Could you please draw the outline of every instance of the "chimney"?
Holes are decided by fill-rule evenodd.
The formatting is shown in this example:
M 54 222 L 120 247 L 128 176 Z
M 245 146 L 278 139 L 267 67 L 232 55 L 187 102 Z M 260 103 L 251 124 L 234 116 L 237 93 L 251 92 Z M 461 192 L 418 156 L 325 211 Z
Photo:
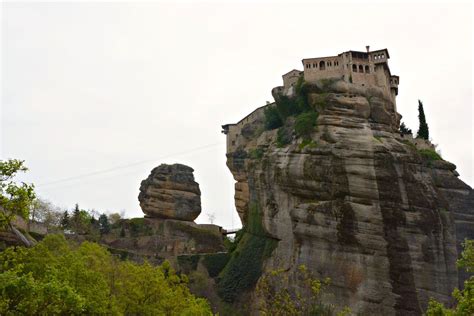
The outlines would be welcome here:
M 370 47 L 368 44 L 366 47 L 367 53 L 369 53 Z

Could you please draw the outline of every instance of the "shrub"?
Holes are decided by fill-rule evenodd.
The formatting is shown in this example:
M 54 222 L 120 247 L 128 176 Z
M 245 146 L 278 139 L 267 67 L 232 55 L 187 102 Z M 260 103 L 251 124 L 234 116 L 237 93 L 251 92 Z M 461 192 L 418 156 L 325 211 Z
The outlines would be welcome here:
M 310 148 L 315 148 L 317 147 L 317 143 L 314 141 L 310 139 L 303 139 L 303 140 L 299 145 L 299 149 L 303 149 L 307 147 Z
M 328 94 L 326 93 L 322 93 L 314 96 L 312 102 L 311 106 L 315 112 L 320 112 L 326 108 L 327 106 L 327 98 Z
M 8 248 L 0 254 L 0 315 L 203 315 L 209 315 L 211 311 L 207 302 L 192 295 L 187 286 L 187 278 L 176 274 L 168 262 L 156 267 L 147 263 L 139 264 L 128 261 L 120 261 L 103 247 L 95 243 L 85 242 L 79 245 L 70 245 L 62 235 L 47 235 L 44 239 L 32 248 Z
M 283 123 L 285 122 L 285 121 L 288 117 L 298 113 L 299 111 L 296 100 L 296 98 L 291 98 L 287 96 L 281 94 L 276 102 L 276 108 L 278 112 L 279 116 Z
M 457 303 L 456 306 L 451 309 L 445 307 L 443 304 L 436 301 L 432 298 L 430 299 L 428 308 L 426 312 L 426 316 L 451 315 L 474 315 L 474 276 L 471 275 L 464 283 L 464 287 L 461 291 L 456 287 L 452 294 Z M 474 241 L 466 239 L 463 245 L 463 251 L 459 260 L 458 258 L 457 264 L 458 268 L 463 268 L 470 273 L 474 272 Z
M 278 112 L 277 108 L 273 106 L 264 109 L 265 123 L 265 127 L 268 131 L 269 130 L 275 129 L 280 127 L 284 124 L 283 123 Z
M 308 138 L 313 130 L 315 125 L 316 125 L 316 122 L 318 115 L 316 112 L 312 111 L 310 112 L 306 112 L 301 114 L 296 117 L 295 124 L 295 131 L 296 133 L 299 137 Z
M 438 160 L 442 160 L 441 156 L 434 150 L 430 149 L 421 149 L 418 151 L 422 158 L 429 161 L 430 162 Z
M 287 128 L 284 127 L 280 127 L 277 133 L 277 146 L 281 148 L 287 145 L 291 142 L 292 138 L 291 131 Z
M 407 135 L 412 134 L 412 130 L 407 127 L 403 121 L 400 125 L 399 130 L 400 134 L 403 135 Z
M 251 149 L 249 152 L 249 157 L 252 159 L 261 159 L 263 156 L 264 152 L 262 148 L 257 148 L 255 149 Z
M 290 282 L 287 273 L 284 269 L 274 270 L 264 276 L 260 279 L 256 289 L 256 294 L 260 299 L 259 310 L 262 315 L 293 315 L 297 316 L 310 315 L 333 315 L 333 305 L 326 305 L 321 302 L 321 295 L 325 287 L 329 286 L 330 280 L 328 278 L 322 281 L 313 276 L 304 265 L 300 265 L 295 275 L 295 278 L 290 281 L 296 283 L 300 286 L 283 287 Z M 350 315 L 349 311 L 344 315 Z

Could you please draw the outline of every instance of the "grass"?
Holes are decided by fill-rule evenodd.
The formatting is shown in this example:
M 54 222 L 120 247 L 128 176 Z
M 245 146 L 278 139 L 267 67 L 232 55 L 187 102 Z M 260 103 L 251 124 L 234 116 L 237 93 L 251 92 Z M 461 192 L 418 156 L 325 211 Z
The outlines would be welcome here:
M 308 148 L 315 148 L 317 147 L 317 143 L 313 140 L 309 139 L 304 139 L 298 146 L 301 150 L 307 147 Z
M 423 159 L 428 161 L 430 162 L 438 160 L 443 160 L 441 156 L 434 150 L 430 149 L 421 149 L 417 151 Z

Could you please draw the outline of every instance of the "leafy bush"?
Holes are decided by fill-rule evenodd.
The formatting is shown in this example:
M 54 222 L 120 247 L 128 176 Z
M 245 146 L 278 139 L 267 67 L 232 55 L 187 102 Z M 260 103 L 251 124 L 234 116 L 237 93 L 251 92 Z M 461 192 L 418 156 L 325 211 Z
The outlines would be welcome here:
M 314 128 L 318 115 L 316 112 L 312 111 L 308 112 L 305 112 L 297 116 L 295 122 L 295 131 L 298 136 L 307 139 L 310 135 Z
M 289 144 L 291 144 L 290 143 L 292 139 L 291 131 L 287 128 L 285 127 L 280 127 L 277 133 L 277 146 L 281 148 Z
M 452 294 L 458 304 L 452 309 L 446 308 L 443 304 L 436 301 L 432 298 L 430 299 L 428 308 L 425 315 L 430 316 L 455 315 L 474 315 L 474 276 L 471 275 L 469 279 L 464 282 L 464 290 L 455 289 Z M 457 262 L 458 268 L 464 268 L 467 272 L 472 273 L 474 272 L 474 241 L 466 239 L 463 245 L 464 249 L 459 260 Z
M 317 143 L 314 141 L 310 139 L 303 139 L 303 140 L 299 145 L 299 149 L 303 149 L 307 147 L 310 148 L 315 148 L 317 147 Z
M 262 315 L 332 315 L 334 307 L 331 305 L 326 305 L 321 302 L 321 295 L 323 290 L 330 283 L 330 279 L 326 279 L 322 282 L 313 276 L 304 265 L 300 265 L 295 275 L 295 280 L 291 281 L 298 283 L 298 287 L 293 286 L 289 288 L 282 286 L 289 283 L 288 275 L 284 269 L 274 270 L 262 277 L 259 282 L 256 289 L 257 296 L 261 298 L 259 308 Z M 350 315 L 350 311 L 345 307 L 345 313 L 339 315 Z
M 24 161 L 13 159 L 8 160 L 0 160 L 0 228 L 8 226 L 15 216 L 20 216 L 26 219 L 28 219 L 30 207 L 35 199 L 34 186 L 31 184 L 27 184 L 24 182 L 19 183 L 13 180 L 19 172 L 26 172 L 28 169 L 23 165 Z
M 69 244 L 62 235 L 48 235 L 33 248 L 8 248 L 0 254 L 0 315 L 24 314 L 29 315 L 125 315 L 211 315 L 208 303 L 203 299 L 195 298 L 186 286 L 187 278 L 178 276 L 171 268 L 168 262 L 155 268 L 148 263 L 138 264 L 126 261 L 124 262 L 113 256 L 103 247 L 95 243 L 85 242 L 78 246 Z
M 265 129 L 270 130 L 278 128 L 283 125 L 283 123 L 278 112 L 277 108 L 273 106 L 271 106 L 264 109 L 265 123 Z
M 313 110 L 317 112 L 321 112 L 322 110 L 326 109 L 327 105 L 327 101 L 328 93 L 321 93 L 313 96 L 312 102 L 311 106 Z
M 299 113 L 299 109 L 297 103 L 298 105 L 296 98 L 292 97 L 292 98 L 289 97 L 284 95 L 280 95 L 278 99 L 277 101 L 276 99 L 276 108 L 281 119 L 283 123 L 285 122 L 287 118 L 298 113 Z
M 400 125 L 399 130 L 400 134 L 405 135 L 407 135 L 412 134 L 412 130 L 407 127 L 403 121 Z

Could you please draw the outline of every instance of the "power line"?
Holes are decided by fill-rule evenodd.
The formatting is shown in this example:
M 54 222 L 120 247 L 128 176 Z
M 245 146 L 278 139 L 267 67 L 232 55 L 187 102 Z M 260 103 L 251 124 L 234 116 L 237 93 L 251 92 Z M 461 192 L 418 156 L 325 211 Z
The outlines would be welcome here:
M 152 159 L 144 160 L 122 165 L 119 165 L 111 168 L 99 170 L 79 175 L 61 179 L 55 180 L 48 182 L 38 184 L 36 187 L 43 187 L 61 183 L 93 176 L 101 174 L 107 173 L 118 170 L 128 168 L 145 163 L 153 162 L 158 160 L 180 156 L 184 154 L 195 152 L 200 150 L 217 146 L 223 144 L 223 142 L 216 143 L 210 144 L 203 146 L 197 147 L 190 150 L 185 151 L 159 157 Z

